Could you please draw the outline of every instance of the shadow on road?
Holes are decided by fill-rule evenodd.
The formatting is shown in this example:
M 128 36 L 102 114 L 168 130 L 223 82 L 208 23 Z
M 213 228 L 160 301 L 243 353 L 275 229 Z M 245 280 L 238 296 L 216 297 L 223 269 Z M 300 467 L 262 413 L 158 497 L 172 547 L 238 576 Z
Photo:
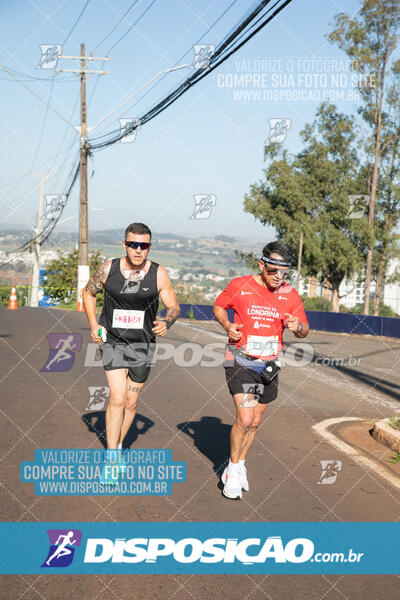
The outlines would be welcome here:
M 105 411 L 97 411 L 85 414 L 82 417 L 83 422 L 87 425 L 89 432 L 96 434 L 104 448 L 107 448 L 106 438 L 106 434 Z M 125 438 L 123 445 L 124 448 L 130 448 L 137 439 L 139 435 L 143 435 L 155 424 L 152 420 L 140 414 L 136 414 L 134 421 Z
M 336 364 L 325 364 L 322 366 L 336 370 L 338 372 L 351 377 L 361 383 L 363 383 L 388 396 L 400 402 L 400 385 L 383 378 L 385 376 L 390 376 L 390 373 L 386 374 L 383 376 L 375 376 L 368 373 L 343 364 Z M 314 355 L 312 362 L 316 362 L 317 359 L 327 359 L 328 362 L 332 357 L 322 355 L 319 353 Z
M 203 416 L 200 421 L 191 421 L 178 424 L 177 428 L 184 433 L 193 439 L 196 448 L 213 463 L 213 469 L 216 474 L 220 476 L 228 461 L 230 451 L 229 446 L 229 438 L 231 429 L 231 425 L 223 424 L 220 418 L 207 416 Z

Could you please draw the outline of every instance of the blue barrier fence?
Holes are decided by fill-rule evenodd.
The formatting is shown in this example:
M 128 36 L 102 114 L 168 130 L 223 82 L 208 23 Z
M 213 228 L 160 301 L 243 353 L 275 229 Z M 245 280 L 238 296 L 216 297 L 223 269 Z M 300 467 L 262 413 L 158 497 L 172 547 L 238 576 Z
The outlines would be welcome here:
M 335 332 L 343 332 L 351 334 L 364 334 L 392 337 L 400 338 L 400 318 L 372 316 L 346 313 L 336 313 L 317 311 L 306 311 L 308 321 L 311 329 L 322 331 Z M 181 318 L 192 318 L 196 320 L 214 320 L 213 309 L 212 305 L 181 304 Z M 228 317 L 233 321 L 233 310 L 228 309 Z M 165 309 L 161 314 L 165 314 Z

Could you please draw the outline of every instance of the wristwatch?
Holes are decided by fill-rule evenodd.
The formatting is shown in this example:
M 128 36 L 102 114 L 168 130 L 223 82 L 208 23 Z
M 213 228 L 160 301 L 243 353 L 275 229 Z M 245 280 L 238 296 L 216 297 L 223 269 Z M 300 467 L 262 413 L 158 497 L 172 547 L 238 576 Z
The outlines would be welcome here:
M 299 320 L 299 325 L 298 329 L 293 333 L 299 333 L 303 330 L 303 326 L 301 322 Z

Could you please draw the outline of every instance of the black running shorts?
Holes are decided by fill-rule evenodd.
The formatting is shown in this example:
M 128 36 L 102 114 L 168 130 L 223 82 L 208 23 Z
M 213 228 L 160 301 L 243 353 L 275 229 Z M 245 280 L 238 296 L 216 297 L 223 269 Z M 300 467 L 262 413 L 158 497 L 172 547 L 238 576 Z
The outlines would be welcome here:
M 105 371 L 127 368 L 130 379 L 137 383 L 144 383 L 148 378 L 150 373 L 151 363 L 154 354 L 155 344 L 127 343 L 120 343 L 107 341 L 99 346 L 103 364 Z
M 226 379 L 229 390 L 232 395 L 235 394 L 251 393 L 256 394 L 259 403 L 264 404 L 270 403 L 277 398 L 278 392 L 278 375 L 270 382 L 266 385 L 263 381 L 260 374 L 253 370 L 238 364 L 235 360 L 233 366 L 225 367 L 225 371 Z

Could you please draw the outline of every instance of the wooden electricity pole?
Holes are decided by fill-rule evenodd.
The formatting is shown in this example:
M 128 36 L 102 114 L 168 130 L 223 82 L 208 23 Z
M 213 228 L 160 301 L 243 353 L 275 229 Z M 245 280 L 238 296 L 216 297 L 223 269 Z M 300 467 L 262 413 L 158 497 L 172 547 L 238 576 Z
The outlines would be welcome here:
M 81 43 L 81 56 L 59 56 L 58 59 L 71 59 L 80 61 L 80 69 L 60 69 L 56 72 L 72 72 L 80 75 L 81 93 L 81 125 L 77 128 L 80 134 L 80 199 L 79 222 L 79 246 L 77 296 L 78 302 L 81 291 L 87 282 L 90 276 L 89 269 L 88 229 L 88 194 L 87 171 L 87 157 L 89 153 L 89 147 L 87 139 L 87 135 L 90 130 L 87 125 L 86 94 L 86 74 L 95 74 L 100 75 L 109 73 L 108 71 L 90 70 L 86 69 L 86 61 L 107 61 L 110 57 L 95 58 L 92 56 L 85 57 L 85 44 Z

